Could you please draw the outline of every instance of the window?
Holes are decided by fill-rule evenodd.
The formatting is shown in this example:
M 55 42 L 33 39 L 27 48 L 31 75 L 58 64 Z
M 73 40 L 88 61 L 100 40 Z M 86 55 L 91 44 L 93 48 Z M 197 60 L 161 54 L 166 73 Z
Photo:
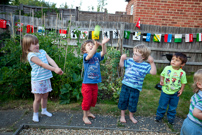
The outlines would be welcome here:
M 130 15 L 133 15 L 133 6 L 135 5 L 132 5 L 130 11 Z

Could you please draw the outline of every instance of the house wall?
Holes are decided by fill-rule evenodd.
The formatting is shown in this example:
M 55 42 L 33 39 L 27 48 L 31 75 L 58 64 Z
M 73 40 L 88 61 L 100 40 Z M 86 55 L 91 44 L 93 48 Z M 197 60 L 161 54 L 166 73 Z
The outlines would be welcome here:
M 202 0 L 130 0 L 127 5 L 126 9 L 128 16 L 130 13 L 131 5 L 134 5 L 133 12 L 133 17 L 134 19 L 133 21 L 135 24 L 140 16 L 141 24 L 155 25 L 164 26 L 184 27 L 197 28 L 202 28 Z

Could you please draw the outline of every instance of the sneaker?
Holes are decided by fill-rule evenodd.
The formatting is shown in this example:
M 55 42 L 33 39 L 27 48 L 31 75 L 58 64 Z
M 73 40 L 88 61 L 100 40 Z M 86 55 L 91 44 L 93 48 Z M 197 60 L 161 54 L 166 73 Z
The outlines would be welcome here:
M 168 119 L 168 123 L 172 125 L 174 124 L 174 119 Z
M 156 116 L 155 120 L 156 122 L 160 122 L 162 118 L 160 116 Z
M 35 122 L 39 122 L 39 118 L 38 115 L 33 115 L 33 119 L 31 119 Z
M 49 117 L 52 117 L 52 114 L 47 111 L 41 112 L 42 115 L 45 115 Z

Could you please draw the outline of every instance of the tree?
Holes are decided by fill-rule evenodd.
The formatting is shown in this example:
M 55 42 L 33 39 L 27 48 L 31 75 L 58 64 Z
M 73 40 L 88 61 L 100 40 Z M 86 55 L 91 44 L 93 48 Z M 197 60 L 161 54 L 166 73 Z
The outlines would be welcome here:
M 104 8 L 107 4 L 106 1 L 108 0 L 98 0 L 97 12 L 104 12 Z
M 8 5 L 10 1 L 11 0 L 1 0 L 0 3 L 1 4 Z

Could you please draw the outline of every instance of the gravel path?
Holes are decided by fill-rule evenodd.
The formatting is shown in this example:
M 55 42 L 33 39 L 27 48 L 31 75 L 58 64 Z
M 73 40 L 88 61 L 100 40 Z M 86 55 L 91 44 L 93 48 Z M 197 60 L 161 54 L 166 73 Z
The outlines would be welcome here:
M 175 135 L 178 133 L 170 133 L 154 132 L 149 132 L 133 131 L 129 131 L 113 130 L 95 130 L 87 129 L 89 130 L 82 129 L 78 130 L 66 129 L 48 129 L 31 128 L 27 129 L 23 129 L 20 133 L 19 135 L 40 135 L 44 134 L 45 135 L 76 135 L 118 135 L 116 134 L 123 135 Z

